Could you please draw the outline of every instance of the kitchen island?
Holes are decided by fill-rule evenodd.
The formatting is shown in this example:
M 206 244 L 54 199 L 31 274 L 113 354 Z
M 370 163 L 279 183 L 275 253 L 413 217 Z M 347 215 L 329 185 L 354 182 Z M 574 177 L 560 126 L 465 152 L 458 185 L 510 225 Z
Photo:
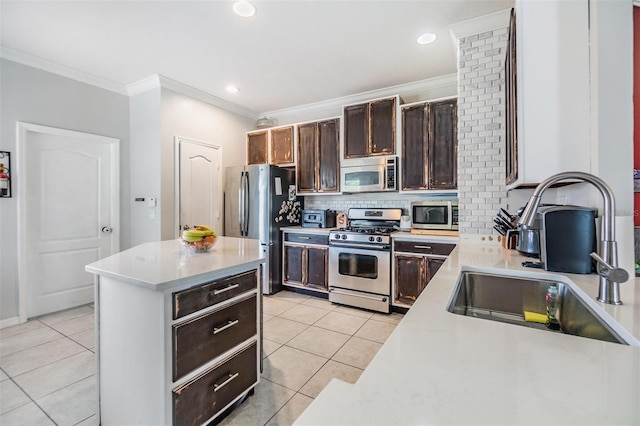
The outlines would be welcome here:
M 446 310 L 459 273 L 463 270 L 535 277 L 568 283 L 626 329 L 629 342 L 637 346 L 640 335 L 640 284 L 632 280 L 620 285 L 623 306 L 605 305 L 595 301 L 598 287 L 598 275 L 559 274 L 521 267 L 522 262 L 530 259 L 499 246 L 472 243 L 462 240 L 354 385 L 334 379 L 296 421 L 295 425 L 348 425 L 537 424 L 640 424 L 640 347 L 623 345 L 453 314 Z
M 218 237 L 215 246 L 207 253 L 191 253 L 177 239 L 143 244 L 86 266 L 87 271 L 95 274 L 96 339 L 99 423 L 105 425 L 128 424 L 200 424 L 213 418 L 253 389 L 259 380 L 260 352 L 261 296 L 260 287 L 261 265 L 265 262 L 258 240 L 224 237 Z

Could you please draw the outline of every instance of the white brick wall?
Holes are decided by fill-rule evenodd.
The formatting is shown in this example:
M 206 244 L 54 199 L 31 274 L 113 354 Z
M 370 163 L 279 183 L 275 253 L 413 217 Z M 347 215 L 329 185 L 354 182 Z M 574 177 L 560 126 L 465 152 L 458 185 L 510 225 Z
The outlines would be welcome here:
M 500 207 L 504 206 L 507 193 L 505 183 L 504 68 L 504 64 L 507 41 L 507 27 L 470 36 L 460 40 L 458 94 L 458 192 L 460 207 L 460 234 L 495 234 L 493 227 L 493 219 Z

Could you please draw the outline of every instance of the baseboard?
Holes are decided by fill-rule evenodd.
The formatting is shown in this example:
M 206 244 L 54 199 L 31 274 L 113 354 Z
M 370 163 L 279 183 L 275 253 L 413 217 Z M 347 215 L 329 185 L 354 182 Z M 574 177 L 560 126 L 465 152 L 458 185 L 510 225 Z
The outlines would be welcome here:
M 16 316 L 16 317 L 0 320 L 0 329 L 6 328 L 11 326 L 18 325 L 20 322 L 19 317 Z

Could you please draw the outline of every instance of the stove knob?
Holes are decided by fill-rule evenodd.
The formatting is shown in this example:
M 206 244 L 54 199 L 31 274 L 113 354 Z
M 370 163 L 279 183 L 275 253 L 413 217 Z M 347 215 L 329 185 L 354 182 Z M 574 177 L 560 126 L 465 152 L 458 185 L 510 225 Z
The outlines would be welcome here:
M 344 234 L 340 237 L 344 240 L 347 239 L 347 235 L 345 234 Z
M 375 241 L 375 237 L 371 236 L 370 235 L 369 240 L 370 242 L 374 242 Z
M 378 236 L 376 239 L 377 242 L 382 242 L 382 237 Z

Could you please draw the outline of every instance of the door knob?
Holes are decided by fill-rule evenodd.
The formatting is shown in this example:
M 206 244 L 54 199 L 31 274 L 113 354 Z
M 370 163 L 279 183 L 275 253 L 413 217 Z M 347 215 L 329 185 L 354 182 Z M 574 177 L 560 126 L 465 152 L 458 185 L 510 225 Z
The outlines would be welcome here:
M 112 228 L 108 227 L 109 226 L 105 226 L 103 227 L 102 227 L 101 231 L 104 233 L 110 233 L 112 232 Z

